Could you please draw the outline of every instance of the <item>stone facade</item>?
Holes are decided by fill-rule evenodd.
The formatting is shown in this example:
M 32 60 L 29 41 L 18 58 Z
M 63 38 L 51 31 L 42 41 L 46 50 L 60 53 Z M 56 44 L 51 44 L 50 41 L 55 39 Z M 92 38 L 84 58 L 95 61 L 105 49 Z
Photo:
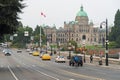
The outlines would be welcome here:
M 47 27 L 44 28 L 44 30 L 47 35 L 47 40 L 48 42 L 53 44 L 56 43 L 61 42 L 59 43 L 64 44 L 70 41 L 74 41 L 77 42 L 78 45 L 97 45 L 101 43 L 105 40 L 105 30 L 102 29 L 102 30 L 98 27 L 94 27 L 94 26 L 93 22 L 89 22 L 89 19 L 86 12 L 82 9 L 84 8 L 82 6 L 80 10 L 77 14 L 75 18 L 75 21 L 64 22 L 64 26 L 63 28 L 61 27 L 58 29 L 56 29 L 55 25 L 53 28 Z

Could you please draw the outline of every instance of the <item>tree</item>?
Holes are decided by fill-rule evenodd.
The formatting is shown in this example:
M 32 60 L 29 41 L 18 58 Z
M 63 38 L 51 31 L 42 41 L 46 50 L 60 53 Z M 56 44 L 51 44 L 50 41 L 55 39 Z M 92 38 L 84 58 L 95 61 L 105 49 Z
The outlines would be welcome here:
M 120 39 L 119 41 L 120 37 L 120 13 L 119 8 L 115 15 L 114 26 L 113 28 L 112 26 L 111 32 L 109 36 L 109 40 L 111 41 L 115 41 L 117 43 L 116 47 L 120 47 L 119 44 L 120 46 Z
M 25 6 L 25 4 L 22 4 L 22 1 L 24 0 L 0 0 L 0 37 L 2 38 L 4 34 L 11 34 L 15 32 L 16 32 L 17 28 L 19 24 L 18 19 L 21 19 L 18 17 L 18 13 L 22 13 L 22 11 L 21 11 Z
M 37 25 L 34 32 L 34 42 L 39 42 L 40 38 L 40 26 L 41 28 L 41 34 L 42 44 L 45 44 L 46 40 L 46 39 L 43 28 L 42 26 Z
M 13 47 L 15 45 L 17 47 L 21 47 L 21 48 L 25 47 L 26 43 L 30 43 L 31 41 L 31 36 L 33 36 L 32 32 L 33 34 L 33 29 L 32 28 L 28 26 L 24 26 L 20 25 L 17 30 L 16 34 L 18 35 L 16 36 L 14 36 L 13 41 Z M 24 35 L 25 31 L 28 31 L 28 36 L 26 36 Z

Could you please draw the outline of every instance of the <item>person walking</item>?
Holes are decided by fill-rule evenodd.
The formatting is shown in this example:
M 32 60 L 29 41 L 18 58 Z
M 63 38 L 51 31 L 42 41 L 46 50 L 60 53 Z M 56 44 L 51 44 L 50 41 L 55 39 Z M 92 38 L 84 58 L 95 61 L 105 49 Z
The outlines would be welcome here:
M 94 62 L 93 61 L 93 55 L 91 53 L 90 58 L 90 63 Z

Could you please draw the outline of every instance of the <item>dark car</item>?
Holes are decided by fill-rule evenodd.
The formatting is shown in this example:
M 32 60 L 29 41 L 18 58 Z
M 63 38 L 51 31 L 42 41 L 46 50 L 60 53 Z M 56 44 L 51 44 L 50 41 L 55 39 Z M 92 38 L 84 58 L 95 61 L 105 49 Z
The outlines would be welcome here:
M 72 56 L 69 62 L 69 65 L 72 66 L 83 66 L 83 61 L 82 56 L 80 56 L 74 55 L 76 56 Z

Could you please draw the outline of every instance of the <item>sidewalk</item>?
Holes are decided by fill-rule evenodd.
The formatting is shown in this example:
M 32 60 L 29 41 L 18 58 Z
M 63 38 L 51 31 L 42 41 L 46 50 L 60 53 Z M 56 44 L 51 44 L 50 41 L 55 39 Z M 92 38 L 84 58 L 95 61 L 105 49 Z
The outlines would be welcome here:
M 86 55 L 86 58 L 87 62 L 83 64 L 85 64 L 92 65 L 102 67 L 113 69 L 119 69 L 120 71 L 120 64 L 112 63 L 111 62 L 111 61 L 115 62 L 113 61 L 119 61 L 120 62 L 119 60 L 117 60 L 109 58 L 109 63 L 107 67 L 105 63 L 105 58 L 103 56 L 102 61 L 102 65 L 99 65 L 99 58 L 101 57 L 95 57 L 97 56 L 92 57 L 95 59 L 93 59 L 93 63 L 90 63 L 90 58 L 89 60 L 90 56 L 91 55 Z M 81 56 L 83 56 L 82 54 Z
M 87 63 L 83 63 L 86 64 L 96 66 L 108 68 L 112 69 L 116 69 L 120 70 L 120 65 L 112 64 L 107 65 L 109 66 L 104 65 L 106 64 L 104 63 L 101 65 L 100 66 L 98 62 L 92 62 L 94 63 L 85 62 Z

